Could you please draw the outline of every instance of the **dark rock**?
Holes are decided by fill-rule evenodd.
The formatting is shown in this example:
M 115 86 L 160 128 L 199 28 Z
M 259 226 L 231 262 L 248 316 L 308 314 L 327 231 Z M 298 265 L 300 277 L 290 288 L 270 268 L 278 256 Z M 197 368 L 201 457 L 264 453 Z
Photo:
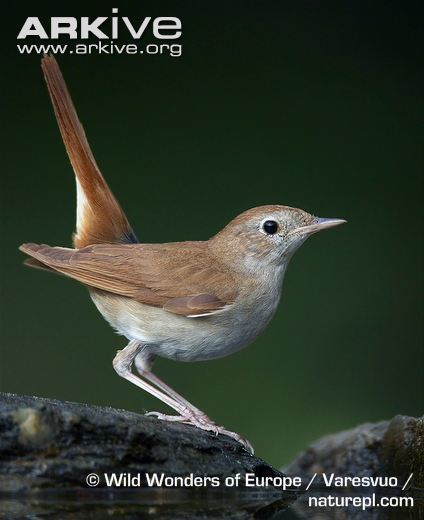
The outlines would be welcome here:
M 251 455 L 237 442 L 222 435 L 218 436 L 186 425 L 165 422 L 126 411 L 41 398 L 0 393 L 0 519 L 45 517 L 63 519 L 119 517 L 123 518 L 160 517 L 165 519 L 192 518 L 269 518 L 274 512 L 287 508 L 294 498 L 293 494 L 272 486 L 265 488 L 247 488 L 242 484 L 237 488 L 217 487 L 146 487 L 146 473 L 178 477 L 218 477 L 221 483 L 228 477 L 249 472 L 259 476 L 284 476 L 262 460 Z M 113 473 L 142 478 L 132 486 L 106 486 L 105 474 Z M 86 475 L 97 473 L 100 477 L 98 485 L 91 487 L 86 483 Z
M 343 476 L 395 476 L 402 482 L 406 481 L 409 475 L 413 473 L 412 485 L 419 488 L 424 487 L 424 417 L 416 418 L 399 415 L 390 420 L 372 424 L 364 424 L 352 429 L 325 436 L 313 443 L 288 466 L 284 469 L 285 473 L 311 478 L 314 473 L 320 474 L 333 472 Z
M 353 429 L 325 436 L 313 443 L 290 464 L 282 470 L 289 475 L 296 475 L 308 480 L 317 474 L 309 491 L 301 496 L 290 509 L 299 518 L 309 519 L 315 512 L 320 519 L 357 520 L 381 520 L 421 518 L 420 511 L 424 513 L 424 474 L 424 419 L 397 415 L 392 420 L 371 424 L 363 424 Z M 322 473 L 330 474 L 334 473 L 336 477 L 397 477 L 397 487 L 326 487 Z M 402 507 L 379 508 L 380 497 L 398 497 L 407 498 L 410 502 Z M 324 505 L 319 507 L 311 507 L 311 500 L 323 498 L 328 499 L 329 495 L 340 502 L 338 507 Z M 369 501 L 367 507 L 359 507 L 345 501 L 353 498 Z M 402 488 L 412 472 L 413 476 L 404 491 Z M 377 503 L 373 504 L 373 494 Z
M 251 472 L 259 475 L 281 475 L 261 459 L 251 455 L 237 442 L 222 435 L 218 436 L 186 425 L 166 422 L 127 411 L 33 397 L 0 393 L 0 492 L 30 491 L 57 488 L 87 488 L 85 480 L 86 475 L 93 472 L 101 474 L 109 472 L 137 474 L 158 473 L 169 476 L 206 475 L 222 478 L 239 473 Z M 99 487 L 106 485 L 101 480 Z
M 263 461 L 251 455 L 237 442 L 224 436 L 218 436 L 181 424 L 164 422 L 127 411 L 39 398 L 0 393 L 0 518 L 44 517 L 64 519 L 118 517 L 133 518 L 156 516 L 163 518 L 281 518 L 310 518 L 312 510 L 308 503 L 309 496 L 328 494 L 328 490 L 313 485 L 309 491 L 299 496 L 272 486 L 265 488 L 217 488 L 187 488 L 146 487 L 145 473 L 163 475 L 170 477 L 205 476 L 218 478 L 221 484 L 226 477 L 249 472 L 259 477 L 276 477 L 284 475 Z M 410 473 L 414 473 L 411 492 L 418 504 L 423 502 L 418 487 L 423 486 L 424 458 L 424 420 L 397 415 L 392 421 L 362 425 L 352 430 L 329 435 L 315 442 L 283 471 L 307 482 L 314 473 L 334 473 L 340 476 L 397 476 L 403 483 Z M 133 476 L 141 475 L 141 485 L 107 487 L 104 475 L 112 473 Z M 375 510 L 338 509 L 338 519 L 377 518 Z M 97 486 L 89 487 L 85 479 L 92 472 L 101 477 Z M 333 518 L 333 509 L 319 508 L 321 518 Z M 357 490 L 362 495 L 371 491 Z M 405 508 L 402 513 L 412 512 Z
M 417 418 L 399 415 L 393 418 L 388 424 L 381 446 L 381 460 L 387 464 L 387 472 L 399 477 L 401 480 L 407 478 L 412 472 L 415 476 L 412 480 L 413 485 L 419 488 L 424 488 L 424 417 Z

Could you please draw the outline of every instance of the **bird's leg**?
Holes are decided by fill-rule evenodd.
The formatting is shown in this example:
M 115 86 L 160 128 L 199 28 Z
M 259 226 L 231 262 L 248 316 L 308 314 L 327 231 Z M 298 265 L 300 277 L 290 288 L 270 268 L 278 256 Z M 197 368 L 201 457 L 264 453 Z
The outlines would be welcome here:
M 151 415 L 155 416 L 159 419 L 169 421 L 176 421 L 195 426 L 201 429 L 215 433 L 216 435 L 221 434 L 228 436 L 236 440 L 240 443 L 252 454 L 254 453 L 254 449 L 248 440 L 245 439 L 235 432 L 227 430 L 221 426 L 216 425 L 207 415 L 202 412 L 170 387 L 154 374 L 149 371 L 144 371 L 139 373 L 171 396 L 177 400 L 182 406 L 186 406 L 193 414 L 186 417 L 182 415 L 178 416 L 172 415 L 168 415 L 158 412 L 149 412 L 145 415 Z
M 190 409 L 155 387 L 134 374 L 132 371 L 132 366 L 135 358 L 143 348 L 142 344 L 133 340 L 122 350 L 118 351 L 113 361 L 113 366 L 116 372 L 121 376 L 160 400 L 175 410 L 181 415 L 181 419 L 177 415 L 174 420 L 188 420 L 192 413 Z
M 143 352 L 141 351 L 134 360 L 134 364 L 139 374 L 180 404 L 188 409 L 197 419 L 210 424 L 214 424 L 214 422 L 203 412 L 192 404 L 151 371 L 153 359 Z M 156 415 L 163 418 L 164 415 L 157 412 L 150 412 L 151 415 Z
M 146 363 L 144 369 L 142 369 L 144 377 L 148 374 L 152 382 L 154 380 L 160 384 L 163 390 L 168 389 L 172 391 L 173 397 L 137 376 L 132 371 L 132 366 L 136 357 L 140 355 L 145 346 L 137 341 L 133 340 L 122 350 L 118 352 L 113 361 L 114 368 L 119 375 L 156 397 L 179 413 L 181 415 L 175 416 L 171 416 L 163 414 L 155 414 L 161 419 L 169 421 L 177 421 L 190 424 L 206 431 L 211 431 L 217 435 L 220 433 L 233 438 L 239 442 L 253 454 L 253 449 L 250 443 L 234 432 L 228 431 L 212 422 L 206 415 L 199 411 L 201 415 L 195 413 L 198 409 L 193 406 L 158 378 L 151 373 L 150 369 L 152 358 L 147 355 L 141 355 L 140 359 L 145 359 Z M 175 399 L 174 396 L 178 396 L 179 400 Z M 142 365 L 139 360 L 138 366 Z
M 190 424 L 207 431 L 211 431 L 217 435 L 220 433 L 235 439 L 239 442 L 249 451 L 253 454 L 254 452 L 252 445 L 238 434 L 234 432 L 227 430 L 213 422 L 206 414 L 193 405 L 168 385 L 151 371 L 151 367 L 153 363 L 153 358 L 146 352 L 140 350 L 138 353 L 134 363 L 139 374 L 157 387 L 191 413 L 187 415 L 181 412 L 179 416 L 165 414 L 157 412 L 150 412 L 145 415 L 153 415 L 162 420 L 171 421 L 178 421 L 186 424 Z

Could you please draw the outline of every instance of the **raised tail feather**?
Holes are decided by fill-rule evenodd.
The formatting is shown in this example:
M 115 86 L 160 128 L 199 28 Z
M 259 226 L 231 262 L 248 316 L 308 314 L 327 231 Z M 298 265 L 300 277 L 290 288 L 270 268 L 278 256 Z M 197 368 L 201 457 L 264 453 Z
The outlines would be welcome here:
M 45 56 L 42 60 L 42 68 L 54 109 L 59 128 L 69 157 L 75 173 L 77 189 L 77 213 L 76 230 L 73 236 L 73 244 L 75 248 L 79 248 L 98 243 L 113 243 L 138 242 L 136 237 L 124 213 L 100 172 L 90 148 L 82 125 L 79 120 L 73 103 L 57 62 L 53 56 Z

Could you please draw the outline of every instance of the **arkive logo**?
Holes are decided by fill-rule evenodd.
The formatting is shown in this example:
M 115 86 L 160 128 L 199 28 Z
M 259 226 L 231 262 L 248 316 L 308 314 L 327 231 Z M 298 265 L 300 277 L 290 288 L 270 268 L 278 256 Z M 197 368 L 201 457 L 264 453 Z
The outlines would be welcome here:
M 182 35 L 182 24 L 180 18 L 170 16 L 153 18 L 148 16 L 134 22 L 125 16 L 102 16 L 92 19 L 84 17 L 51 17 L 49 26 L 44 25 L 38 17 L 27 17 L 16 39 L 22 40 L 28 37 L 37 37 L 44 40 L 49 39 L 58 39 L 62 36 L 67 36 L 72 40 L 85 40 L 91 37 L 99 39 L 110 39 L 117 40 L 123 31 L 135 40 L 139 40 L 147 33 L 159 40 L 176 40 Z M 117 15 L 119 8 L 112 8 L 112 14 Z
M 128 16 L 118 16 L 118 8 L 112 8 L 112 16 L 86 17 L 51 17 L 48 22 L 42 22 L 39 17 L 32 16 L 27 18 L 20 29 L 17 38 L 17 49 L 20 54 L 70 54 L 85 55 L 90 54 L 165 55 L 178 58 L 182 53 L 182 44 L 176 41 L 182 36 L 182 23 L 180 18 L 172 16 L 145 17 L 131 20 Z

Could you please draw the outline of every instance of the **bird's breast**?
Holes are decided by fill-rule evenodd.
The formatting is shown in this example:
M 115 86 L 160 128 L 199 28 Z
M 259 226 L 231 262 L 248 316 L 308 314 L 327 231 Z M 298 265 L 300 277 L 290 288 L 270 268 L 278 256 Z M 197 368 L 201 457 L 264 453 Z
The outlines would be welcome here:
M 250 290 L 241 293 L 238 299 L 232 304 L 212 315 L 193 318 L 177 315 L 160 308 L 142 304 L 132 299 L 96 290 L 90 292 L 95 305 L 104 317 L 117 332 L 131 340 L 136 340 L 149 345 L 152 354 L 179 361 L 199 361 L 220 358 L 242 349 L 254 340 L 268 324 L 275 312 L 280 298 L 280 290 L 269 290 L 265 287 L 261 287 L 254 291 Z

